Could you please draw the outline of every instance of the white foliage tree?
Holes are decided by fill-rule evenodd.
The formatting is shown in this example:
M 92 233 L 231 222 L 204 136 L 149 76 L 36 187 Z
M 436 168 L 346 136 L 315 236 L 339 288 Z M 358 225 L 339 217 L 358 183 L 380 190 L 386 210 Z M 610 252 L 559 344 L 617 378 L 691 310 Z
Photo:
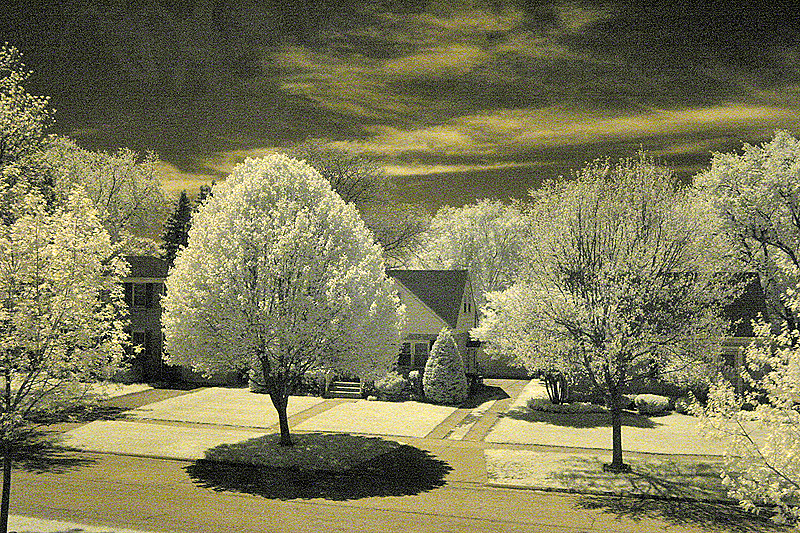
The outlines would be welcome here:
M 730 493 L 748 510 L 758 513 L 766 505 L 774 510 L 773 518 L 779 522 L 791 521 L 796 523 L 800 517 L 800 413 L 797 408 L 800 398 L 800 331 L 784 323 L 778 328 L 762 320 L 755 327 L 756 338 L 746 351 L 746 367 L 743 371 L 744 390 L 738 395 L 729 382 L 723 381 L 713 387 L 706 407 L 695 406 L 701 417 L 701 424 L 709 435 L 725 442 L 726 450 L 723 472 L 723 480 Z M 794 288 L 786 291 L 784 305 L 795 316 L 800 316 L 800 282 Z M 797 277 L 798 269 L 786 264 L 787 276 Z
M 30 435 L 43 414 L 71 406 L 83 396 L 85 384 L 98 379 L 108 379 L 122 357 L 125 340 L 121 277 L 127 268 L 120 260 L 109 260 L 117 253 L 91 204 L 82 191 L 78 190 L 70 196 L 66 206 L 50 214 L 41 199 L 33 195 L 24 196 L 22 213 L 13 223 L 0 225 L 0 373 L 3 388 L 0 403 L 0 450 L 3 460 L 3 495 L 1 532 L 7 525 L 11 465 L 16 445 Z
M 288 398 L 307 371 L 317 368 L 340 368 L 369 379 L 384 374 L 391 366 L 399 351 L 399 321 L 402 312 L 393 282 L 386 276 L 381 251 L 364 225 L 353 205 L 345 203 L 331 188 L 329 183 L 308 165 L 280 154 L 260 159 L 249 159 L 237 167 L 225 182 L 218 185 L 193 220 L 187 247 L 179 253 L 166 283 L 163 321 L 170 364 L 189 364 L 205 374 L 256 367 L 279 415 L 282 446 L 291 444 L 286 412 Z
M 517 279 L 521 252 L 527 239 L 526 220 L 518 206 L 505 204 L 498 200 L 485 199 L 462 207 L 442 207 L 435 215 L 428 230 L 423 236 L 417 254 L 420 268 L 466 269 L 470 271 L 480 306 L 487 292 L 505 289 Z
M 48 176 L 44 167 L 39 160 L 40 151 L 46 140 L 46 131 L 52 122 L 53 113 L 47 97 L 30 95 L 25 89 L 25 85 L 31 73 L 25 69 L 20 52 L 12 46 L 6 44 L 0 47 L 0 217 L 9 223 L 19 212 L 21 197 L 33 190 L 41 194 L 47 194 Z
M 155 166 L 157 158 L 151 151 L 142 156 L 129 149 L 121 149 L 113 153 L 97 152 L 80 148 L 71 139 L 60 137 L 51 140 L 43 158 L 52 169 L 54 192 L 57 200 L 63 202 L 75 186 L 83 187 L 93 202 L 106 229 L 114 242 L 122 242 L 126 253 L 154 253 L 157 248 L 154 242 L 146 242 L 152 236 L 153 228 L 160 228 L 164 218 L 170 207 L 162 192 Z
M 797 281 L 781 264 L 787 262 L 796 268 L 800 268 L 800 140 L 785 131 L 778 131 L 771 140 L 759 145 L 744 144 L 742 153 L 715 153 L 709 169 L 695 176 L 694 184 L 713 208 L 720 222 L 721 233 L 728 237 L 736 268 L 758 271 L 767 297 L 769 319 L 786 321 L 792 329 L 798 327 L 798 316 L 783 304 L 782 294 Z
M 473 335 L 497 348 L 507 349 L 530 368 L 546 369 L 554 365 L 566 374 L 577 364 L 610 406 L 612 433 L 612 472 L 627 469 L 622 459 L 621 413 L 622 395 L 633 381 L 661 372 L 669 363 L 682 362 L 688 365 L 715 352 L 715 341 L 721 336 L 723 323 L 717 317 L 725 300 L 723 288 L 700 261 L 701 225 L 686 217 L 683 194 L 671 170 L 659 166 L 644 155 L 612 165 L 604 160 L 587 165 L 572 181 L 552 182 L 535 192 L 530 214 L 533 234 L 526 252 L 527 271 L 520 283 L 501 294 L 492 294 L 483 320 Z

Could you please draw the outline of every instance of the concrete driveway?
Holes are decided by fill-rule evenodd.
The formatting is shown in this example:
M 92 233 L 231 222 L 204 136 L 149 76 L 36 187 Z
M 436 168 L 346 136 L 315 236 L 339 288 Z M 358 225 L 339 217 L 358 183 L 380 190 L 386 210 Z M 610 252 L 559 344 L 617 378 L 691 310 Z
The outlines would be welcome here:
M 287 408 L 291 430 L 303 432 L 318 431 L 383 436 L 394 438 L 419 438 L 481 441 L 494 446 L 537 446 L 607 450 L 611 448 L 610 428 L 606 414 L 566 414 L 533 412 L 526 408 L 528 399 L 545 394 L 539 381 L 489 380 L 497 389 L 507 389 L 512 396 L 503 400 L 489 400 L 475 406 L 460 408 L 411 401 L 395 402 L 336 399 L 302 396 L 291 396 Z M 143 399 L 148 394 L 159 401 L 137 406 L 123 413 L 124 419 L 95 421 L 67 432 L 65 436 L 65 444 L 84 450 L 192 459 L 202 456 L 203 449 L 277 432 L 277 415 L 268 395 L 252 393 L 246 388 L 209 387 L 188 391 L 174 391 L 161 398 L 167 391 L 146 391 L 130 395 L 127 406 L 139 393 Z M 623 442 L 626 451 L 662 454 L 719 456 L 724 454 L 724 444 L 707 440 L 701 434 L 693 417 L 678 414 L 656 417 L 642 417 L 631 413 L 626 419 L 623 429 Z M 126 397 L 118 400 L 125 406 Z
M 268 395 L 252 393 L 246 388 L 212 387 L 170 394 L 164 399 L 122 412 L 123 419 L 94 421 L 66 432 L 62 442 L 67 446 L 88 451 L 193 460 L 203 457 L 206 450 L 222 444 L 230 444 L 277 432 L 278 417 Z M 464 438 L 477 421 L 473 413 L 485 413 L 494 400 L 472 408 L 458 408 L 411 401 L 395 402 L 336 399 L 302 396 L 291 396 L 287 408 L 291 431 L 309 432 L 316 431 L 382 436 L 393 438 Z M 156 398 L 157 391 L 149 391 Z M 116 401 L 125 403 L 126 397 Z

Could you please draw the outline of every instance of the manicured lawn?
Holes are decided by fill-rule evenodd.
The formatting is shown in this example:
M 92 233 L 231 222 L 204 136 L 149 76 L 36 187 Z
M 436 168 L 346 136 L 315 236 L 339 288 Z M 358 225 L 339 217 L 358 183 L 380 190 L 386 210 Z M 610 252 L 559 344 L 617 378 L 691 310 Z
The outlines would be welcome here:
M 566 412 L 548 412 L 529 410 L 526 405 L 531 398 L 539 398 L 546 394 L 542 385 L 536 380 L 532 380 L 514 402 L 485 438 L 485 442 L 511 444 L 528 444 L 576 448 L 611 449 L 611 431 L 610 416 L 606 413 Z M 723 455 L 726 444 L 709 440 L 702 436 L 697 424 L 697 419 L 691 416 L 674 413 L 662 416 L 645 416 L 632 412 L 626 412 L 623 417 L 623 447 L 625 451 L 666 454 Z
M 401 436 L 412 437 L 424 437 L 454 412 L 457 408 L 413 401 L 393 402 L 359 400 L 359 401 L 340 404 L 299 424 L 296 429 L 306 431 L 338 432 L 360 434 Z
M 172 398 L 144 406 L 128 414 L 134 418 L 183 422 L 259 428 L 268 428 L 278 423 L 277 413 L 268 395 L 252 393 L 246 388 L 211 387 L 195 391 Z M 304 396 L 290 396 L 286 412 L 290 416 L 323 402 L 323 398 Z
M 398 449 L 402 444 L 376 437 L 358 437 L 342 434 L 296 433 L 292 435 L 293 446 L 279 446 L 280 434 L 271 434 L 236 443 L 222 444 L 206 452 L 205 459 L 212 461 L 278 468 L 289 468 L 310 471 L 340 472 L 350 470 L 359 464 Z
M 488 480 L 492 483 L 506 486 L 534 488 L 545 490 L 559 490 L 592 494 L 644 495 L 666 498 L 731 501 L 727 495 L 719 475 L 719 459 L 680 457 L 627 457 L 625 461 L 631 465 L 632 472 L 624 474 L 613 474 L 603 471 L 603 464 L 610 461 L 610 453 L 606 454 L 594 452 L 543 452 L 528 450 L 485 450 Z

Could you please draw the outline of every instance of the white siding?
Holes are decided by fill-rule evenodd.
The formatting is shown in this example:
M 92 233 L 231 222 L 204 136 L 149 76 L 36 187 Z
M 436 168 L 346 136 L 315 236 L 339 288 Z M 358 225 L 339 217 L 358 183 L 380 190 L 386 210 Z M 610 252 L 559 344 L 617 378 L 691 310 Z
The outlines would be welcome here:
M 400 299 L 406 308 L 406 317 L 404 330 L 401 333 L 402 338 L 409 334 L 426 334 L 436 336 L 442 328 L 448 325 L 434 313 L 401 283 L 397 283 L 399 290 Z

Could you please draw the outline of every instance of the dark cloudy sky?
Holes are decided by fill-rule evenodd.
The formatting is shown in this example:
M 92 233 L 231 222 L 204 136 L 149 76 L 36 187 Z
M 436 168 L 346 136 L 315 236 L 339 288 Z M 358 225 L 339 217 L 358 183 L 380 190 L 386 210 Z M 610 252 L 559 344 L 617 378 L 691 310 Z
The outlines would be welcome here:
M 322 138 L 334 146 L 381 157 L 404 199 L 458 204 L 481 197 L 521 196 L 542 179 L 565 174 L 600 156 L 624 157 L 643 147 L 687 177 L 707 165 L 712 151 L 727 151 L 768 138 L 776 128 L 800 133 L 800 29 L 794 0 L 761 8 L 757 2 L 581 1 L 490 0 L 466 1 L 385 0 L 377 3 L 340 0 L 77 0 L 66 2 L 12 0 L 0 26 L 0 38 L 20 48 L 34 74 L 29 91 L 50 96 L 57 111 L 56 132 L 69 134 L 85 147 L 108 149 L 124 146 L 155 150 L 162 158 L 165 190 L 195 189 L 202 183 L 223 177 L 238 161 L 310 138 Z

